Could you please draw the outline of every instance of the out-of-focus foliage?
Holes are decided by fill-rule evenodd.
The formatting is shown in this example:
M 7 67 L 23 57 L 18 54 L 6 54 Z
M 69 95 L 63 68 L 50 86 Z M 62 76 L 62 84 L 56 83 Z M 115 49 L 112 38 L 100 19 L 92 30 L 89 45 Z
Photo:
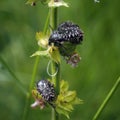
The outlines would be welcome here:
M 61 7 L 59 10 L 59 23 L 69 20 L 80 25 L 81 28 L 84 32 L 84 39 L 82 45 L 77 48 L 82 58 L 82 59 L 77 68 L 73 69 L 62 60 L 61 72 L 62 70 L 62 78 L 68 81 L 70 85 L 70 89 L 75 89 L 77 92 L 79 97 L 84 100 L 84 104 L 76 106 L 74 112 L 71 113 L 71 120 L 90 120 L 93 116 L 96 111 L 108 92 L 120 74 L 120 22 L 119 7 L 120 1 L 116 0 L 106 0 L 99 3 L 95 3 L 94 0 L 66 0 L 69 4 L 69 8 L 65 8 Z M 35 57 L 31 58 L 30 57 L 38 48 L 37 41 L 35 40 L 35 36 L 36 32 L 42 31 L 44 26 L 45 18 L 46 20 L 48 10 L 47 5 L 45 6 L 38 2 L 36 6 L 31 7 L 31 6 L 24 4 L 27 2 L 23 0 L 0 0 L 0 54 L 4 59 L 7 63 L 7 64 L 20 80 L 27 89 L 31 78 L 31 76 Z M 22 93 L 14 79 L 10 74 L 3 64 L 0 61 L 0 120 L 15 120 L 17 119 L 21 120 L 25 103 L 26 96 Z M 120 109 L 119 105 L 120 93 L 119 87 L 101 115 L 99 120 L 120 120 Z M 36 120 L 40 119 L 49 120 L 50 118 L 51 109 L 47 108 L 43 111 L 39 109 L 31 109 L 30 107 L 28 119 L 31 120 L 36 119 Z M 39 71 L 37 76 L 36 81 L 42 78 L 49 78 L 46 71 L 48 60 L 44 58 L 41 58 L 40 61 Z M 61 117 L 62 120 L 66 120 L 68 118 Z M 33 99 L 31 99 L 32 104 Z

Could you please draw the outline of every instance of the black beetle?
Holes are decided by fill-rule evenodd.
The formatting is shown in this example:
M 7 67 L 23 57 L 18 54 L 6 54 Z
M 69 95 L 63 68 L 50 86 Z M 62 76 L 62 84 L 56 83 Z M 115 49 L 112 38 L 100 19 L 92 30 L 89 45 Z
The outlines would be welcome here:
M 54 101 L 56 97 L 55 92 L 54 86 L 50 81 L 46 80 L 41 80 L 37 82 L 36 87 L 37 85 L 37 90 L 43 98 L 45 101 L 50 102 Z

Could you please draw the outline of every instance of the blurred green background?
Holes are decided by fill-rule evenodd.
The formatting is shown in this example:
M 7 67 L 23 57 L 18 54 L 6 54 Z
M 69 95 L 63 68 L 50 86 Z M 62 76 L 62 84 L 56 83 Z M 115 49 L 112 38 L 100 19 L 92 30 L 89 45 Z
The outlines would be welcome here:
M 94 2 L 93 0 L 65 0 L 69 2 L 70 7 L 68 8 L 61 7 L 59 10 L 59 23 L 69 20 L 74 22 L 78 24 L 84 32 L 84 40 L 82 45 L 77 48 L 82 58 L 81 62 L 80 62 L 78 67 L 73 69 L 62 60 L 62 64 L 61 68 L 62 74 L 62 79 L 69 81 L 71 91 L 72 90 L 76 90 L 80 98 L 84 100 L 84 104 L 75 106 L 75 110 L 70 114 L 71 118 L 70 120 L 91 120 L 96 111 L 111 88 L 120 74 L 120 12 L 119 8 L 120 1 L 116 0 L 109 0 L 101 1 L 99 4 Z M 48 10 L 47 6 L 42 5 L 40 2 L 34 7 L 25 4 L 26 1 L 22 0 L 0 0 L 0 56 L 6 61 L 7 65 L 22 83 L 27 90 L 31 79 L 35 58 L 30 58 L 30 55 L 35 52 L 38 48 L 37 42 L 35 39 L 35 33 L 38 31 L 42 31 L 43 29 Z M 0 61 L 0 120 L 21 120 L 22 118 L 26 97 L 23 93 L 19 87 L 19 82 L 10 74 L 5 65 Z M 120 89 L 119 87 L 102 113 L 99 119 L 102 120 L 120 120 Z M 29 108 L 29 113 L 28 120 L 50 120 L 51 114 L 51 110 L 48 108 L 44 109 L 46 110 L 34 109 Z M 46 71 L 48 60 L 42 57 L 40 60 L 39 72 L 37 76 L 36 81 L 43 78 L 49 78 Z M 61 117 L 61 120 L 68 120 L 64 117 Z M 33 98 L 31 102 L 33 102 Z

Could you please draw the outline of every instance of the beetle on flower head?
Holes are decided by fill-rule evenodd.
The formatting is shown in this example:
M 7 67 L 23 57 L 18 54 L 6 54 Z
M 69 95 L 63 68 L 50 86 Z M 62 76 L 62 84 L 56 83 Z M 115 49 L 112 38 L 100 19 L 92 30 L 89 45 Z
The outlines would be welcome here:
M 36 87 L 37 85 L 37 90 L 41 95 L 46 102 L 50 102 L 54 101 L 56 97 L 54 87 L 52 83 L 49 82 L 51 81 L 45 80 L 40 80 L 39 82 L 38 80 Z
M 63 22 L 63 23 L 59 25 L 57 29 L 53 31 L 49 39 L 49 45 L 53 45 L 52 44 L 57 47 L 58 47 L 59 51 L 61 55 L 68 58 L 69 59 L 75 52 L 76 46 L 80 44 L 81 44 L 81 43 L 83 40 L 83 33 L 79 26 L 78 25 L 68 21 L 67 22 Z
M 49 45 L 53 44 L 52 43 L 59 48 L 60 54 L 63 56 L 68 56 L 72 53 L 73 53 L 76 47 L 76 45 L 81 44 L 81 43 L 83 39 L 83 33 L 77 24 L 75 24 L 71 22 L 67 21 L 68 22 L 65 22 L 59 25 L 57 29 L 58 30 L 53 31 L 53 32 L 50 37 L 49 40 Z

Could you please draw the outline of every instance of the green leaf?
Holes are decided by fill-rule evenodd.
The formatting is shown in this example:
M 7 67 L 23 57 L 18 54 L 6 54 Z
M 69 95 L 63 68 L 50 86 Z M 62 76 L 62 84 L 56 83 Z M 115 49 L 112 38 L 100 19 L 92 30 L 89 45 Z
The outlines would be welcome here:
M 57 112 L 64 115 L 68 118 L 69 118 L 69 112 L 72 112 L 74 108 L 73 109 L 73 105 L 83 103 L 83 101 L 78 98 L 76 92 L 77 91 L 70 91 L 68 90 L 69 86 L 68 82 L 67 82 L 63 80 L 62 80 L 60 84 L 60 93 L 57 97 L 57 100 L 55 101 L 56 107 L 57 108 L 55 108 Z
M 66 102 L 72 102 L 76 97 L 76 92 L 74 91 L 68 91 L 64 94 L 64 98 Z
M 68 82 L 67 82 L 63 80 L 62 80 L 60 84 L 60 92 L 64 92 L 67 91 L 69 87 Z
M 70 107 L 66 104 L 62 104 L 64 103 L 60 104 L 56 107 L 58 107 L 66 111 L 71 112 L 71 109 L 69 109 Z
M 62 103 L 58 106 L 65 110 L 70 112 L 74 109 L 73 108 L 72 104 L 64 102 Z
M 66 110 L 59 108 L 61 107 L 56 107 L 56 109 L 57 113 L 65 115 L 68 119 L 70 119 L 69 114 Z
M 72 104 L 83 104 L 83 100 L 80 99 L 76 97 L 74 100 L 73 102 L 72 100 Z
M 44 50 L 46 51 L 37 51 L 33 54 L 29 57 L 31 57 L 39 55 L 40 56 L 48 57 L 49 55 L 48 50 Z
M 50 50 L 48 50 L 50 55 L 54 62 L 55 61 L 56 63 L 60 63 L 60 54 L 58 48 L 54 46 L 50 46 L 48 49 Z

